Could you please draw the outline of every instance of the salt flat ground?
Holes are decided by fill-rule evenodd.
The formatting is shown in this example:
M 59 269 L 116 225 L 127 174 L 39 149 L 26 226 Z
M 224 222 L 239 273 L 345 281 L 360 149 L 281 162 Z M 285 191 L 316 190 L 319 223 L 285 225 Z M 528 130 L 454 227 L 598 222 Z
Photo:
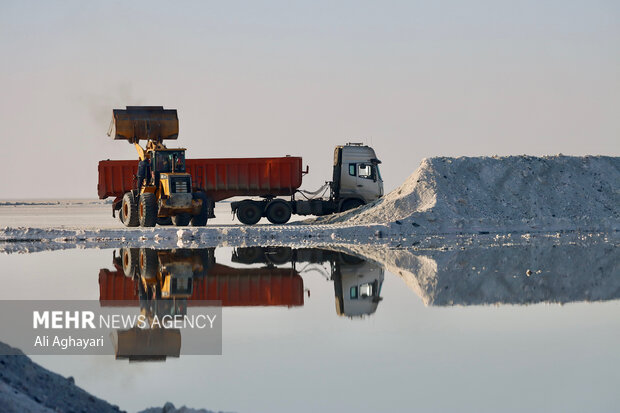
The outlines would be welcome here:
M 103 201 L 87 199 L 65 199 L 63 200 L 6 200 L 0 201 L 0 228 L 11 227 L 59 228 L 68 229 L 111 229 L 124 228 L 118 218 L 118 213 L 113 219 L 111 205 Z M 241 225 L 239 221 L 233 218 L 229 202 L 217 202 L 215 209 L 216 219 L 210 219 L 207 225 L 212 226 Z M 303 217 L 292 216 L 291 221 L 303 219 Z M 264 217 L 259 224 L 270 224 Z

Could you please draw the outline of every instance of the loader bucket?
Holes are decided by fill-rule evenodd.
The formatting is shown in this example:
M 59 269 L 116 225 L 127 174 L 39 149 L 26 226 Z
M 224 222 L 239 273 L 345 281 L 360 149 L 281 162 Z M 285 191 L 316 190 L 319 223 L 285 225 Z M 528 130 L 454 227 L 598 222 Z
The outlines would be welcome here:
M 113 137 L 116 140 L 127 140 L 131 143 L 138 143 L 139 140 L 146 140 L 150 139 L 159 142 L 166 139 L 177 139 L 179 128 L 177 113 L 176 109 L 165 109 L 161 106 L 127 106 L 125 110 L 121 109 L 114 109 L 112 124 L 108 135 Z

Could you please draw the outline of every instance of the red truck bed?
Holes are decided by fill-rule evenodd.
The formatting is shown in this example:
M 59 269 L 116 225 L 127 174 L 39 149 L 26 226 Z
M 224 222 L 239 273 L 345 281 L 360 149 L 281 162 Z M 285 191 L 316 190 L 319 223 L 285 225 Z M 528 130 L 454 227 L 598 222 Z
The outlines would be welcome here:
M 217 300 L 222 302 L 222 306 L 304 306 L 304 291 L 303 280 L 297 271 L 291 268 L 234 268 L 219 264 L 215 264 L 209 271 L 209 275 L 203 278 L 194 278 L 193 293 L 187 303 L 189 307 L 193 306 L 192 301 L 209 300 Z M 140 282 L 126 277 L 121 268 L 115 270 L 101 269 L 99 274 L 100 302 L 101 307 L 139 305 L 139 299 L 136 282 Z M 114 301 L 124 301 L 118 304 Z
M 273 158 L 233 158 L 211 159 L 186 159 L 186 170 L 192 177 L 193 186 L 202 190 L 215 201 L 221 200 L 236 196 L 261 196 L 265 195 L 280 196 L 292 195 L 302 184 L 302 157 L 287 157 Z M 108 160 L 99 162 L 98 170 L 99 174 L 98 195 L 101 200 L 110 197 L 120 198 L 127 192 L 135 188 L 134 176 L 137 172 L 138 160 Z

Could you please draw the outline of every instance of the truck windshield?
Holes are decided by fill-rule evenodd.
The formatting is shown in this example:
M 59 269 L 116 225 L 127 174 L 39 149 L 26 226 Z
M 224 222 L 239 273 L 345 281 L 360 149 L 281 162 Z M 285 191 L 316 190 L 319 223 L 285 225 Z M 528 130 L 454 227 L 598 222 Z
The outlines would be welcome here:
M 377 165 L 379 164 L 375 165 L 377 175 L 378 179 L 378 180 L 382 182 L 383 181 L 382 178 L 380 171 L 379 165 Z
M 161 151 L 156 153 L 155 162 L 155 171 L 160 173 L 167 172 L 185 172 L 185 157 L 183 151 Z

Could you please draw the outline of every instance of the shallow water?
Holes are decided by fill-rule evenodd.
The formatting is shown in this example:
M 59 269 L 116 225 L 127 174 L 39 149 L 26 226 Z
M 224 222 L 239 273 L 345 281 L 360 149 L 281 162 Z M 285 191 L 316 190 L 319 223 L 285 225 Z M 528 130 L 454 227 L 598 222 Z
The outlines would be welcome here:
M 379 249 L 375 247 L 273 248 L 216 248 L 200 256 L 208 271 L 201 279 L 217 279 L 220 287 L 226 283 L 228 293 L 218 295 L 223 301 L 223 355 L 167 357 L 165 361 L 135 363 L 109 356 L 32 356 L 33 360 L 62 375 L 73 376 L 78 386 L 131 412 L 170 401 L 177 405 L 241 412 L 338 411 L 613 411 L 620 401 L 616 387 L 620 380 L 620 279 L 618 250 L 614 244 L 578 245 L 544 245 L 423 251 Z M 0 299 L 100 300 L 113 298 L 99 287 L 106 277 L 120 277 L 127 282 L 135 282 L 124 276 L 118 258 L 120 250 L 79 249 L 29 254 L 0 255 L 2 266 Z M 287 295 L 277 288 L 285 272 L 292 287 Z M 141 297 L 137 288 L 135 306 L 139 312 Z M 10 336 L 3 330 L 1 340 L 11 344 Z M 159 252 L 160 256 L 178 256 L 177 252 Z M 197 278 L 193 288 L 206 288 Z M 185 259 L 198 256 L 191 250 Z M 261 279 L 261 291 L 253 289 Z

